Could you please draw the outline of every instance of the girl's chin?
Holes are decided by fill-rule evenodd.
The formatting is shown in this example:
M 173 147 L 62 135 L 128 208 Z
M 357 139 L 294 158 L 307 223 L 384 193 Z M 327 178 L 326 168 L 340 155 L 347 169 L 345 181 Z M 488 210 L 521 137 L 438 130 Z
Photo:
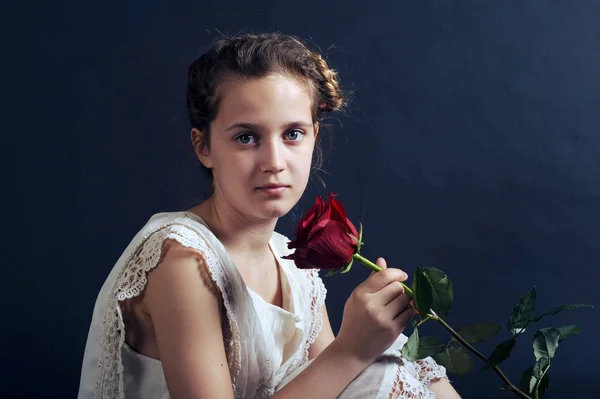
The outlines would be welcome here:
M 262 204 L 259 209 L 254 209 L 254 212 L 260 213 L 262 217 L 266 218 L 271 219 L 279 218 L 287 214 L 292 209 L 293 205 L 288 201 L 278 201 L 274 202 Z
M 262 213 L 266 216 L 265 217 L 270 219 L 274 219 L 282 217 L 287 214 L 290 210 L 290 209 L 279 207 L 272 207 L 267 209 Z

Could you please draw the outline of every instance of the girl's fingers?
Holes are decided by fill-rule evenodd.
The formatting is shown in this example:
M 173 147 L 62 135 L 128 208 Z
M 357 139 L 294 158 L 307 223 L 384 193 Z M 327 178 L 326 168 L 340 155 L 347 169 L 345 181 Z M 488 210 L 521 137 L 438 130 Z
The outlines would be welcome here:
M 390 318 L 394 319 L 396 318 L 408 309 L 412 312 L 412 308 L 409 306 L 410 298 L 406 295 L 399 295 L 393 299 L 384 307 L 384 311 L 388 314 Z
M 403 328 L 407 325 L 415 314 L 414 310 L 409 306 L 408 305 L 405 309 L 394 318 L 394 322 L 396 323 Z
M 381 257 L 377 259 L 376 264 L 378 266 L 383 269 L 385 269 L 387 268 L 387 264 L 384 258 Z M 373 270 L 370 275 L 372 275 L 377 272 Z
M 404 289 L 401 283 L 397 280 L 391 282 L 384 287 L 376 293 L 374 295 L 374 300 L 378 304 L 382 306 L 386 306 L 393 300 L 399 296 L 404 293 Z

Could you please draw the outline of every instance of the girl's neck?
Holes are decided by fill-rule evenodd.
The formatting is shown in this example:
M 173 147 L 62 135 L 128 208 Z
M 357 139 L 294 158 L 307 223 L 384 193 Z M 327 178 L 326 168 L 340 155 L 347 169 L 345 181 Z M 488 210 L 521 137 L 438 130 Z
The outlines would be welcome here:
M 199 205 L 191 209 L 190 212 L 197 214 L 207 223 L 211 230 L 222 243 L 232 257 L 242 257 L 250 261 L 257 261 L 265 258 L 265 256 L 270 256 L 269 242 L 273 233 L 277 220 L 259 222 L 250 220 L 234 210 L 217 200 L 212 196 Z

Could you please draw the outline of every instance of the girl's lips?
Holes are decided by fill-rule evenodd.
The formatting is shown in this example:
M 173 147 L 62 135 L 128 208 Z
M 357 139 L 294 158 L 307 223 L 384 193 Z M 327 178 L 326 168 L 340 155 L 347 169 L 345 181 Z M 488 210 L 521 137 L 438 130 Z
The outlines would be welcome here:
M 276 195 L 281 194 L 290 187 L 286 186 L 265 186 L 263 187 L 258 187 L 258 190 L 267 194 L 272 195 Z

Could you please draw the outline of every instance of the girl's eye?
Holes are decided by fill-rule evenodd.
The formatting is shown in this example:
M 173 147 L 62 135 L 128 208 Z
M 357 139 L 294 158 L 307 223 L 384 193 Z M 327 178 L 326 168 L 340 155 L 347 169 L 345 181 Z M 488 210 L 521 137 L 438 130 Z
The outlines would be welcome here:
M 255 136 L 253 134 L 247 133 L 243 133 L 236 137 L 235 139 L 241 144 L 248 145 L 246 144 L 251 144 L 254 142 L 251 140 L 255 140 Z
M 300 139 L 304 133 L 302 131 L 298 130 L 290 130 L 292 131 L 288 131 L 286 134 L 287 139 L 294 141 L 296 141 Z

